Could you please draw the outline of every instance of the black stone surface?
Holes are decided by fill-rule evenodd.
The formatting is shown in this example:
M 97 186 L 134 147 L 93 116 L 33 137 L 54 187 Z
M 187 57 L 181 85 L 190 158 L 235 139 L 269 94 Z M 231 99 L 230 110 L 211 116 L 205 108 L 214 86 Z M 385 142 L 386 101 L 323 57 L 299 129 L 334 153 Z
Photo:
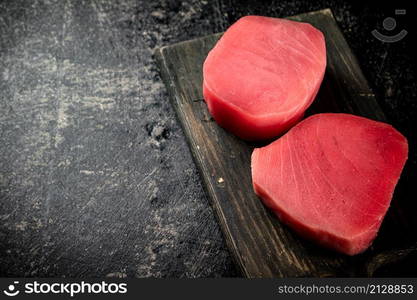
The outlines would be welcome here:
M 72 1 L 66 0 L 32 1 L 0 0 L 0 276 L 27 276 L 198 277 L 238 276 L 201 185 L 200 179 L 160 78 L 152 54 L 156 47 L 224 30 L 240 16 L 254 14 L 280 17 L 328 7 L 332 9 L 385 113 L 393 124 L 408 137 L 410 145 L 409 168 L 416 168 L 416 67 L 415 28 L 411 24 L 412 10 L 404 16 L 394 16 L 394 8 L 409 8 L 399 1 L 383 6 L 379 3 L 314 0 L 310 1 L 238 1 L 234 0 L 204 1 Z M 395 33 L 404 28 L 410 32 L 402 41 L 392 44 L 381 43 L 369 33 L 376 28 L 385 33 L 381 22 L 388 16 L 396 17 L 397 23 Z M 380 275 L 403 276 L 416 274 L 404 267 L 416 261 L 415 257 L 384 272 Z M 411 196 L 415 176 L 404 182 Z

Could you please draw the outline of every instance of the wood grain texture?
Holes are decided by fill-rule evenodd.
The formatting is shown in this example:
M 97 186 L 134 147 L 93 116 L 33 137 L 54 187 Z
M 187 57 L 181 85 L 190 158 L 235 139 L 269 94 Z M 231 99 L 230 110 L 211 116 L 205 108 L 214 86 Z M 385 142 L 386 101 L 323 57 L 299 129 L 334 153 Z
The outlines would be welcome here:
M 370 275 L 380 266 L 384 264 L 385 251 L 389 253 L 402 242 L 401 238 L 396 238 L 394 233 L 400 228 L 395 215 L 390 213 L 380 233 L 384 238 L 378 238 L 373 247 L 364 254 L 353 257 L 344 256 L 318 247 L 300 238 L 279 222 L 277 218 L 263 205 L 252 189 L 250 170 L 250 155 L 255 144 L 245 142 L 230 134 L 216 124 L 210 116 L 202 96 L 202 64 L 207 54 L 221 35 L 221 33 L 157 49 L 156 56 L 161 72 L 179 119 L 182 124 L 196 162 L 227 242 L 228 246 L 243 274 L 247 277 L 359 276 Z M 352 113 L 378 120 L 384 121 L 385 117 L 376 100 L 355 58 L 337 25 L 330 10 L 323 10 L 291 17 L 291 19 L 310 23 L 320 29 L 325 35 L 328 53 L 328 64 L 324 81 L 317 98 L 307 114 L 321 112 L 343 112 Z M 379 255 L 378 263 L 374 258 Z

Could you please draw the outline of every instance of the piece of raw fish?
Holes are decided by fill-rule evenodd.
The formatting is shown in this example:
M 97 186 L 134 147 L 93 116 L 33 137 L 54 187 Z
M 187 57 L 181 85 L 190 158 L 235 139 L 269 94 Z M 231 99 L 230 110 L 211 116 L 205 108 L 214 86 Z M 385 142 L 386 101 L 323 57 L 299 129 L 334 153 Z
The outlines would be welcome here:
M 326 113 L 314 115 L 300 122 L 279 139 L 265 147 L 254 149 L 252 156 L 252 179 L 255 192 L 261 197 L 265 205 L 274 211 L 281 220 L 303 236 L 327 247 L 349 255 L 353 255 L 364 251 L 372 242 L 389 207 L 394 190 L 408 156 L 408 140 L 390 125 L 354 115 Z
M 301 119 L 305 111 L 313 101 L 318 91 L 324 75 L 326 64 L 326 52 L 324 36 L 320 31 L 309 24 L 284 19 L 256 16 L 247 16 L 241 18 L 228 29 L 209 53 L 204 63 L 203 70 L 203 93 L 210 112 L 219 125 L 245 140 L 265 140 L 278 136 L 288 129 Z

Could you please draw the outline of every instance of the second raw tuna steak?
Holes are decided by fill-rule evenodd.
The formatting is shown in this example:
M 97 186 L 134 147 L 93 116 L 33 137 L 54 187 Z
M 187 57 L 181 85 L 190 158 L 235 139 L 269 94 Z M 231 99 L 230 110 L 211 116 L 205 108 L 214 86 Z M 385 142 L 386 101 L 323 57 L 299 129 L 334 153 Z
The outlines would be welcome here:
M 371 244 L 389 207 L 394 190 L 408 156 L 408 141 L 390 125 L 361 117 L 347 114 L 329 114 L 313 115 L 298 124 L 282 137 L 268 146 L 255 149 L 252 155 L 252 178 L 255 191 L 262 199 L 264 203 L 276 213 L 282 221 L 304 236 L 322 245 L 350 255 L 362 252 Z

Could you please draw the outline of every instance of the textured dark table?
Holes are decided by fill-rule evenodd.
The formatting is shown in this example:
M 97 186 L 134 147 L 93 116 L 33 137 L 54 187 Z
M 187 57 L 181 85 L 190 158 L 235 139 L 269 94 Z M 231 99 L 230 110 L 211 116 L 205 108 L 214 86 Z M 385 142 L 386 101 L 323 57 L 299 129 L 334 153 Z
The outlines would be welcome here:
M 385 17 L 394 15 L 394 8 L 402 8 L 397 0 L 392 7 L 383 7 L 379 4 L 351 4 L 341 1 L 276 1 L 259 3 L 246 1 L 52 1 L 12 1 L 0 1 L 0 276 L 92 276 L 183 277 L 238 276 L 204 192 L 182 132 L 171 107 L 152 55 L 156 47 L 224 30 L 239 17 L 248 14 L 285 16 L 328 7 L 332 9 L 347 39 L 357 56 L 382 108 L 392 123 L 410 139 L 409 167 L 416 168 L 415 120 L 417 116 L 416 87 L 416 48 L 411 42 L 416 36 L 408 15 L 396 16 L 398 32 L 403 27 L 410 33 L 404 40 L 393 44 L 383 44 L 369 33 L 376 27 L 386 34 L 381 24 Z M 381 275 L 410 275 L 412 271 L 396 266 Z M 411 178 L 408 183 L 410 192 L 415 178 Z M 411 257 L 405 264 L 415 263 L 415 257 Z

